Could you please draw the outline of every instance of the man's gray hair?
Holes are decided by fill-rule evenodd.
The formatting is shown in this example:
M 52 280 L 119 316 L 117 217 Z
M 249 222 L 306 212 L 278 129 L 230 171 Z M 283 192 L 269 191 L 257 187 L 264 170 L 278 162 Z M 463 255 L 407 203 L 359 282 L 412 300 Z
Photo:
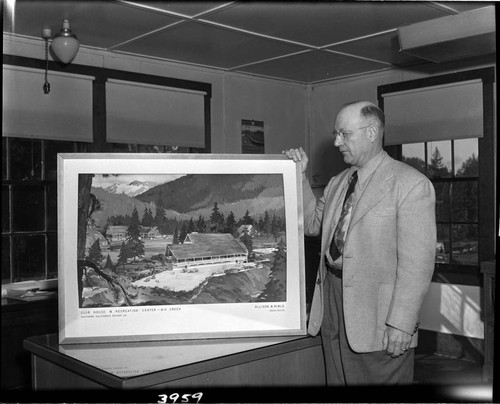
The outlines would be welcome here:
M 359 104 L 365 104 L 360 110 L 360 115 L 363 119 L 368 120 L 372 119 L 375 120 L 382 130 L 385 128 L 385 116 L 382 110 L 375 105 L 364 101 L 352 101 L 354 102 L 349 102 L 345 104 L 341 107 L 341 110 L 354 105 Z
M 379 124 L 382 129 L 384 129 L 385 125 L 385 116 L 382 110 L 376 106 L 372 104 L 370 104 L 365 106 L 360 109 L 360 113 L 361 117 L 367 120 L 372 119 L 374 119 Z

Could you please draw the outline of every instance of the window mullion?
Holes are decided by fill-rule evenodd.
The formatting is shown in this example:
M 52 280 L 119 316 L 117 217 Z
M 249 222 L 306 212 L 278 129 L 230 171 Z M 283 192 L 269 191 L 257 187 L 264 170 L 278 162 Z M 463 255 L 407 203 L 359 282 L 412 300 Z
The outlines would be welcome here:
M 13 260 L 14 254 L 14 248 L 13 225 L 13 185 L 8 183 L 8 195 L 9 199 L 8 216 L 8 222 L 9 253 L 9 281 L 12 283 L 14 280 L 14 264 Z M 12 175 L 11 171 L 11 140 L 7 136 L 6 141 L 6 179 L 10 180 Z
M 453 181 L 455 172 L 454 155 L 454 141 L 452 138 L 451 143 L 451 176 L 449 184 L 449 202 L 450 200 L 449 207 L 449 221 L 450 219 L 449 227 L 449 231 L 450 259 L 449 263 L 452 264 L 453 262 L 453 258 L 454 242 L 455 242 L 453 234 L 453 208 L 454 204 L 453 195 Z
M 44 279 L 48 279 L 48 259 L 49 255 L 48 246 L 48 224 L 49 220 L 48 213 L 48 183 L 44 183 L 43 187 L 44 215 L 44 247 L 45 251 L 44 268 Z M 47 179 L 47 155 L 46 151 L 48 141 L 42 139 L 42 146 L 41 155 L 42 159 L 41 164 L 41 176 L 43 182 Z
M 427 142 L 424 142 L 423 145 L 424 149 L 424 153 L 425 169 L 425 174 L 428 178 L 429 176 L 429 171 L 428 167 L 429 167 L 428 155 L 428 151 Z
M 451 178 L 455 178 L 455 154 L 454 150 L 455 146 L 455 142 L 453 138 L 451 141 Z

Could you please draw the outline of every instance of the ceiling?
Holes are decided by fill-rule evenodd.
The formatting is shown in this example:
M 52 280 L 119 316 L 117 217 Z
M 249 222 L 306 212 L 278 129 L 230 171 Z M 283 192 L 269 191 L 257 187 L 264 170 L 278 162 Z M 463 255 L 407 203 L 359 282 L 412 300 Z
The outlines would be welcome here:
M 136 55 L 300 83 L 314 83 L 397 67 L 405 67 L 427 63 L 423 59 L 401 52 L 396 28 L 415 23 L 461 13 L 492 5 L 494 3 L 477 1 L 441 2 L 401 2 L 397 1 L 371 2 L 207 2 L 128 1 L 33 0 L 4 0 L 4 33 L 25 37 L 41 39 L 42 27 L 51 28 L 53 35 L 59 30 L 63 19 L 68 19 L 82 46 L 116 53 Z

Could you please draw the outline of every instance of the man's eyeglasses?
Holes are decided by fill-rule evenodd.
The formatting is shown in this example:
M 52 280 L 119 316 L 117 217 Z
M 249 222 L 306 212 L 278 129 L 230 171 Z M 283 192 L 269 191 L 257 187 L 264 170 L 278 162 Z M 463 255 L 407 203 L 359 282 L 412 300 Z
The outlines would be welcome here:
M 332 133 L 334 140 L 336 140 L 337 136 L 344 142 L 348 137 L 349 136 L 353 134 L 353 132 L 351 131 L 346 131 L 342 130 L 338 131 L 334 130 Z M 355 129 L 358 130 L 364 129 L 373 125 L 371 125 L 371 124 L 366 126 L 365 126 Z

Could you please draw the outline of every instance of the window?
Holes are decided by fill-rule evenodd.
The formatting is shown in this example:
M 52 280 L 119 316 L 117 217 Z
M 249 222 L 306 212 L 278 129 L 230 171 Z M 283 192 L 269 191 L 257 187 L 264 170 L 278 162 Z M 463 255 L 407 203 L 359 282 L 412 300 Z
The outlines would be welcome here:
M 436 211 L 437 233 L 436 264 L 472 265 L 477 267 L 479 263 L 478 251 L 478 230 L 479 226 L 478 217 L 478 169 L 479 165 L 478 152 L 478 138 L 467 139 L 409 144 L 402 145 L 402 161 L 412 166 L 426 175 L 433 183 L 436 195 Z
M 58 252 L 57 243 L 57 153 L 85 152 L 88 146 L 84 143 L 76 142 L 3 137 L 2 144 L 2 284 L 32 280 L 57 279 Z M 123 144 L 111 144 L 114 152 L 171 152 L 173 148 L 177 152 L 189 152 L 188 148 L 181 147 Z
M 56 185 L 57 169 L 57 153 L 77 152 L 83 150 L 83 143 L 33 139 L 9 138 L 3 137 L 2 143 L 2 283 L 7 283 L 31 280 L 52 279 L 57 277 L 57 189 Z
M 494 259 L 495 253 L 495 237 L 498 232 L 496 216 L 495 161 L 496 146 L 494 132 L 494 68 L 480 69 L 386 85 L 378 87 L 379 106 L 384 110 L 386 117 L 385 149 L 392 156 L 412 166 L 427 176 L 434 185 L 436 196 L 436 211 L 437 239 L 434 281 L 439 282 L 480 286 L 481 280 L 479 268 L 481 262 Z

